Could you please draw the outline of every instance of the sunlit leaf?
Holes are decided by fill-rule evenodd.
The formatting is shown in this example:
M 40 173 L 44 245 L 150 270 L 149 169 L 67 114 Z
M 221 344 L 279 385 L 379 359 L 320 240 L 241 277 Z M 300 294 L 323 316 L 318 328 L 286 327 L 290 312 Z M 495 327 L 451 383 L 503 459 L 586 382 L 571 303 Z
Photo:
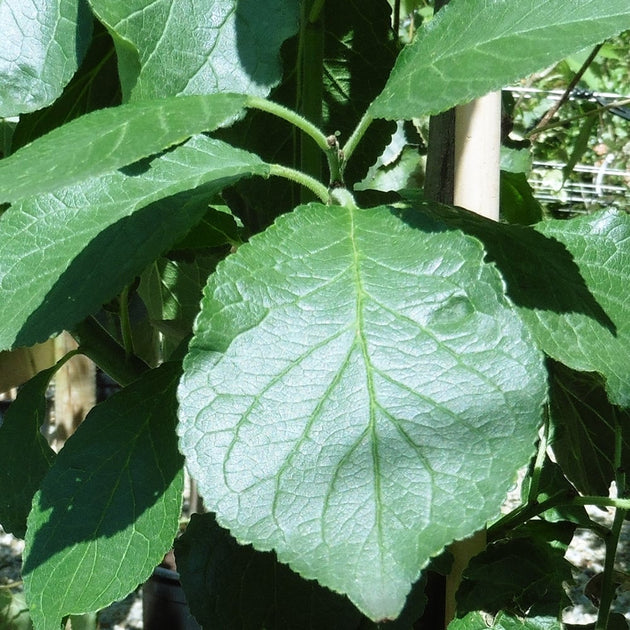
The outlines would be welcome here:
M 441 112 L 459 103 L 467 102 L 541 69 L 568 55 L 600 42 L 630 28 L 630 9 L 627 0 L 581 0 L 577 3 L 573 0 L 453 0 L 418 32 L 415 40 L 401 54 L 383 91 L 370 108 L 370 113 L 376 118 L 405 119 Z
M 345 594 L 372 620 L 397 617 L 421 568 L 451 540 L 469 535 L 497 513 L 517 470 L 531 455 L 545 393 L 545 374 L 540 354 L 511 305 L 504 298 L 502 281 L 494 268 L 484 264 L 480 243 L 413 212 L 400 215 L 385 206 L 362 211 L 311 203 L 282 218 L 219 265 L 206 288 L 179 391 L 181 447 L 207 506 L 238 540 L 261 550 L 275 549 L 279 559 L 304 576 Z

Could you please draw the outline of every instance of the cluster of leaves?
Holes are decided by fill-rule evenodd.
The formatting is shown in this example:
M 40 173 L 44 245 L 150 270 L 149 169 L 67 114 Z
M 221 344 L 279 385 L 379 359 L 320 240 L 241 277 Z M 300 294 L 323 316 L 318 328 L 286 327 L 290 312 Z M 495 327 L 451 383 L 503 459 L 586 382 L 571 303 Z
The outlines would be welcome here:
M 0 523 L 26 541 L 23 575 L 30 614 L 38 630 L 57 630 L 64 617 L 102 608 L 143 582 L 172 544 L 178 530 L 185 461 L 210 512 L 194 518 L 176 545 L 177 562 L 192 611 L 207 627 L 290 628 L 365 628 L 394 618 L 388 627 L 411 628 L 425 607 L 423 570 L 446 546 L 494 521 L 519 468 L 531 461 L 542 421 L 555 440 L 559 468 L 546 459 L 544 439 L 530 473 L 523 505 L 489 529 L 491 545 L 473 564 L 460 590 L 460 614 L 452 628 L 496 627 L 558 628 L 568 567 L 561 554 L 577 524 L 591 526 L 580 504 L 613 502 L 622 518 L 628 502 L 606 499 L 613 479 L 623 495 L 630 399 L 628 278 L 630 231 L 629 215 L 613 210 L 564 222 L 550 219 L 530 227 L 488 221 L 460 209 L 439 205 L 408 189 L 384 198 L 371 189 L 351 191 L 393 136 L 395 123 L 435 114 L 484 94 L 630 27 L 627 1 L 452 0 L 403 47 L 393 33 L 388 1 L 330 3 L 282 0 L 203 0 L 197 3 L 48 0 L 35 9 L 7 0 L 0 4 L 0 25 L 8 35 L 0 50 L 0 115 L 20 118 L 3 124 L 5 158 L 0 161 L 0 299 L 0 349 L 26 347 L 69 329 L 84 352 L 121 384 L 122 390 L 95 409 L 56 456 L 39 433 L 46 387 L 63 360 L 25 384 L 0 427 Z M 504 567 L 517 564 L 520 577 L 507 581 Z M 542 527 L 528 522 L 542 513 Z

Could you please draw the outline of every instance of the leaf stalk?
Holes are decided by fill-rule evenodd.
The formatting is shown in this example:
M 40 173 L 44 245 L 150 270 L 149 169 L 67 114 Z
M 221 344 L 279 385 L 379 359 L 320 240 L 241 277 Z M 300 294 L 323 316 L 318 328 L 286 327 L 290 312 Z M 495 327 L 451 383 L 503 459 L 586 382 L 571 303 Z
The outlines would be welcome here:
M 298 170 L 278 164 L 270 164 L 270 175 L 281 177 L 297 183 L 312 191 L 324 204 L 330 203 L 330 196 L 329 189 L 323 184 L 314 178 Z

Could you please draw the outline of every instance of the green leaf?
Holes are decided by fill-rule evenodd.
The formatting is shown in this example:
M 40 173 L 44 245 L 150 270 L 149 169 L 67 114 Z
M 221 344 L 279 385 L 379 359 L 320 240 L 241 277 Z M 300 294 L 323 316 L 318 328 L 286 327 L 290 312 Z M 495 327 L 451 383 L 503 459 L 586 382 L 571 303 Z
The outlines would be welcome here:
M 529 225 L 536 223 L 542 220 L 543 216 L 542 208 L 540 203 L 534 196 L 531 186 L 527 180 L 525 173 L 515 173 L 502 171 L 500 182 L 500 210 L 501 218 L 509 223 L 515 223 Z
M 630 285 L 630 215 L 622 211 L 609 210 L 569 220 L 552 220 L 539 223 L 536 229 L 546 237 L 562 244 L 573 258 L 588 291 L 609 319 L 595 318 L 585 315 L 578 304 L 574 304 L 574 312 L 560 313 L 537 309 L 523 313 L 524 318 L 542 344 L 545 352 L 555 359 L 577 371 L 596 371 L 605 377 L 607 394 L 613 403 L 623 407 L 630 407 L 630 363 L 627 359 L 630 355 L 630 301 L 627 290 Z
M 95 22 L 92 40 L 81 65 L 58 99 L 46 108 L 27 114 L 21 115 L 10 148 L 14 151 L 59 126 L 88 112 L 120 104 L 120 88 L 114 47 L 109 35 L 103 26 Z
M 41 481 L 52 465 L 55 455 L 40 430 L 45 419 L 47 406 L 46 393 L 51 379 L 60 366 L 56 365 L 40 372 L 21 387 L 18 395 L 5 414 L 0 427 L 0 522 L 4 530 L 20 538 L 24 538 L 26 530 L 26 522 L 34 494 L 39 489 Z
M 421 568 L 451 540 L 467 536 L 496 515 L 517 470 L 531 455 L 545 394 L 545 372 L 540 355 L 510 304 L 504 299 L 502 282 L 494 268 L 483 264 L 480 243 L 413 212 L 402 215 L 387 207 L 361 210 L 311 204 L 283 217 L 219 265 L 207 285 L 180 388 L 180 446 L 207 506 L 238 540 L 261 550 L 272 549 L 297 572 L 349 597 L 372 620 L 397 617 Z
M 448 626 L 448 630 L 560 630 L 564 627 L 556 617 L 544 616 L 521 618 L 501 611 L 494 617 L 476 611 L 467 614 L 463 618 L 452 621 Z
M 205 136 L 195 136 L 185 144 L 161 156 L 51 194 L 25 200 L 9 208 L 0 218 L 0 229 L 3 235 L 0 246 L 0 347 L 31 345 L 75 324 L 114 296 L 152 261 L 186 233 L 205 213 L 209 199 L 221 189 L 243 176 L 268 173 L 268 166 L 256 156 Z M 195 193 L 181 193 L 195 187 L 200 187 Z
M 175 390 L 181 367 L 175 364 L 167 364 L 142 376 L 139 380 L 94 408 L 60 452 L 34 500 L 28 524 L 23 572 L 25 590 L 32 618 L 38 630 L 58 630 L 63 616 L 99 610 L 127 594 L 147 578 L 171 546 L 178 528 L 183 486 L 182 458 L 178 452 L 175 433 L 176 413 Z
M 564 57 L 630 28 L 630 10 L 627 0 L 581 0 L 578 4 L 572 0 L 453 0 L 436 13 L 435 17 L 422 28 L 414 40 L 400 55 L 383 91 L 369 109 L 374 118 L 404 119 L 439 113 L 459 103 L 467 102 L 541 69 Z
M 284 565 L 279 564 L 272 553 L 255 551 L 252 547 L 239 545 L 226 531 L 218 526 L 212 514 L 193 515 L 183 535 L 177 540 L 175 548 L 178 569 L 191 611 L 202 626 L 210 628 L 240 628 L 244 630 L 290 630 L 298 628 L 329 628 L 354 630 L 358 627 L 361 615 L 348 600 L 312 582 L 306 582 Z
M 53 102 L 60 94 L 79 66 L 88 46 L 92 32 L 92 17 L 84 2 L 77 0 L 41 0 L 36 3 L 23 2 L 23 0 L 1 0 L 0 5 L 0 31 L 2 35 L 0 42 L 0 117 L 9 117 L 39 109 Z
M 457 611 L 462 614 L 478 610 L 494 613 L 504 610 L 520 615 L 549 615 L 559 617 L 562 608 L 570 604 L 562 583 L 572 583 L 571 564 L 563 558 L 565 549 L 552 547 L 538 539 L 519 538 L 511 540 L 494 543 L 472 559 L 464 572 L 463 580 L 457 592 Z
M 547 220 L 536 225 L 535 229 L 522 226 L 500 224 L 461 209 L 416 204 L 425 211 L 435 215 L 453 227 L 460 228 L 482 240 L 491 260 L 497 264 L 507 284 L 507 294 L 519 308 L 521 316 L 546 354 L 575 370 L 597 372 L 603 375 L 610 401 L 622 407 L 630 406 L 630 330 L 630 304 L 627 289 L 630 284 L 630 214 L 612 209 L 568 220 Z
M 182 94 L 205 94 L 229 91 L 264 96 L 280 81 L 282 74 L 279 54 L 282 43 L 298 30 L 299 4 L 290 0 L 197 0 L 193 3 L 173 0 L 150 4 L 143 0 L 89 0 L 94 12 L 111 32 L 119 52 L 119 63 L 125 99 L 142 100 Z
M 203 288 L 209 275 L 215 268 L 220 257 L 198 255 L 190 262 L 183 260 L 172 260 L 161 258 L 152 263 L 142 275 L 138 291 L 147 309 L 151 323 L 162 333 L 162 351 L 167 358 L 190 333 L 194 319 L 199 311 Z
M 575 372 L 555 362 L 550 365 L 550 407 L 554 433 L 552 442 L 554 454 L 564 474 L 582 494 L 608 496 L 609 488 L 617 473 L 615 462 L 615 437 L 617 424 L 621 432 L 621 464 L 623 469 L 630 469 L 630 410 L 617 408 L 609 403 L 600 379 L 593 375 Z
M 246 104 L 246 96 L 234 94 L 219 94 L 204 96 L 185 96 L 130 104 L 89 113 L 47 134 L 0 161 L 0 201 L 12 201 L 56 190 L 87 179 L 108 173 L 184 141 L 194 134 L 213 130 L 233 122 Z
M 326 3 L 325 8 L 324 31 L 323 88 L 323 115 L 324 127 L 332 133 L 339 132 L 341 145 L 348 139 L 369 105 L 384 87 L 396 58 L 397 47 L 391 28 L 391 8 L 386 0 L 374 0 L 367 2 L 360 0 L 346 0 L 340 3 Z M 363 139 L 362 148 L 347 165 L 344 175 L 347 184 L 352 184 L 363 178 L 389 141 L 394 130 L 393 124 L 379 121 L 370 127 Z

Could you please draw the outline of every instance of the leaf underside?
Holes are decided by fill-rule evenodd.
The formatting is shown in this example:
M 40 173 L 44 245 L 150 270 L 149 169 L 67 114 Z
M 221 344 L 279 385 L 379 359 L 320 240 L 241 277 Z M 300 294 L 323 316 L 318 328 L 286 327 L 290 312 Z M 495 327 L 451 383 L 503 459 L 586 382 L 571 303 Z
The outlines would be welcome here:
M 482 262 L 483 252 L 478 242 L 415 213 L 399 214 L 386 207 L 356 210 L 312 204 L 298 208 L 220 264 L 206 288 L 180 387 L 180 446 L 208 507 L 239 541 L 275 553 L 299 573 L 347 595 L 360 610 L 374 620 L 397 617 L 421 568 L 451 540 L 469 535 L 497 513 L 519 466 L 531 455 L 546 389 L 542 358 L 510 304 L 503 298 L 503 285 L 496 271 Z

